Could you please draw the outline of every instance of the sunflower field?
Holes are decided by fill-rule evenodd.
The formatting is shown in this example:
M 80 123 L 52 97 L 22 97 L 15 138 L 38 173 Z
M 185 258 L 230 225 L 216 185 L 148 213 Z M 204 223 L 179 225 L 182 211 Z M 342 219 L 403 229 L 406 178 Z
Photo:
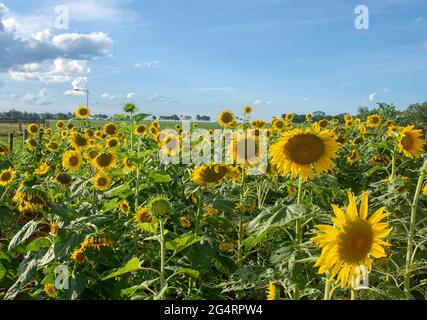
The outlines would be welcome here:
M 344 121 L 314 121 L 310 113 L 303 124 L 294 124 L 292 113 L 268 122 L 262 119 L 250 120 L 251 106 L 244 107 L 240 119 L 230 110 L 224 110 L 218 117 L 218 130 L 210 129 L 199 139 L 190 139 L 193 133 L 204 129 L 177 124 L 175 130 L 163 131 L 161 122 L 154 121 L 146 125 L 149 115 L 140 113 L 135 106 L 128 105 L 122 110 L 126 121 L 106 123 L 102 128 L 91 127 L 91 110 L 84 106 L 77 107 L 73 122 L 57 121 L 55 129 L 43 129 L 34 123 L 27 127 L 29 137 L 24 146 L 11 151 L 6 144 L 0 145 L 0 299 L 107 300 L 360 300 L 409 299 L 425 300 L 427 296 L 427 186 L 425 182 L 427 167 L 422 131 L 412 126 L 402 126 L 395 120 L 379 113 L 362 120 L 347 114 Z M 209 151 L 209 161 L 183 162 L 184 156 L 209 147 L 220 140 L 221 152 L 232 161 L 221 161 L 216 151 Z M 224 129 L 231 135 L 228 144 L 221 134 Z M 181 161 L 164 162 L 163 157 L 173 157 Z M 254 152 L 249 152 L 249 145 L 254 146 Z M 261 166 L 257 159 L 266 160 Z

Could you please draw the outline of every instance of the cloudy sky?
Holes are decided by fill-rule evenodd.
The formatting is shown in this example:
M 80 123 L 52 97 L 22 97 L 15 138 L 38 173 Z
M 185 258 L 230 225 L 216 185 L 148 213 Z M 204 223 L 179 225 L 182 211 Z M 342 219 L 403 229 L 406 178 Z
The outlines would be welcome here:
M 328 113 L 355 112 L 359 106 L 373 107 L 378 102 L 394 103 L 401 109 L 410 104 L 427 100 L 427 0 L 327 0 L 126 0 L 43 0 L 0 0 L 0 112 L 12 109 L 42 112 L 72 111 L 77 105 L 85 102 L 85 97 L 72 90 L 89 88 L 91 92 L 90 105 L 94 112 L 112 114 L 120 112 L 121 105 L 128 101 L 136 103 L 142 111 L 155 114 L 202 114 L 216 115 L 223 107 L 239 111 L 246 105 L 254 105 L 255 116 L 269 117 L 287 112 L 301 113 L 322 110 Z M 369 30 L 355 29 L 355 8 L 362 3 L 369 9 Z M 65 8 L 69 13 L 68 29 L 66 19 Z

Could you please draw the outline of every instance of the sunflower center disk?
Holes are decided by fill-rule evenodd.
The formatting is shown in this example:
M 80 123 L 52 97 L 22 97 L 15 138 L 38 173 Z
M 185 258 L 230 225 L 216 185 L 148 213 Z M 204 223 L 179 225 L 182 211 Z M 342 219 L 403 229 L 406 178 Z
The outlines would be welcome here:
M 77 157 L 74 156 L 70 157 L 69 162 L 69 163 L 71 166 L 75 166 L 79 163 L 79 159 Z
M 106 153 L 99 155 L 97 159 L 98 164 L 102 167 L 108 167 L 112 162 L 112 156 L 109 154 L 104 154 Z
M 228 171 L 227 168 L 223 167 L 220 167 L 216 168 L 208 168 L 201 173 L 203 181 L 207 182 L 208 183 L 214 183 L 219 181 L 225 177 Z
M 286 143 L 285 148 L 285 152 L 286 156 L 296 163 L 302 165 L 306 165 L 313 164 L 317 161 L 324 155 L 325 147 L 324 143 L 320 138 L 315 135 L 309 134 L 301 134 L 292 138 Z
M 12 175 L 10 172 L 6 172 L 2 174 L 0 178 L 1 181 L 9 181 L 11 179 Z
M 101 178 L 98 180 L 98 184 L 101 186 L 103 186 L 107 185 L 107 179 L 105 178 Z
M 403 138 L 402 136 L 401 143 L 402 145 L 405 150 L 409 150 L 412 149 L 413 145 L 413 141 L 410 136 L 406 135 Z
M 233 119 L 232 115 L 229 113 L 224 113 L 222 116 L 222 120 L 224 123 L 228 123 L 232 121 Z
M 340 238 L 340 254 L 343 259 L 347 262 L 352 263 L 362 263 L 363 261 L 368 255 L 371 249 L 373 242 L 373 232 L 371 227 L 368 222 L 364 221 L 355 221 L 348 224 Z

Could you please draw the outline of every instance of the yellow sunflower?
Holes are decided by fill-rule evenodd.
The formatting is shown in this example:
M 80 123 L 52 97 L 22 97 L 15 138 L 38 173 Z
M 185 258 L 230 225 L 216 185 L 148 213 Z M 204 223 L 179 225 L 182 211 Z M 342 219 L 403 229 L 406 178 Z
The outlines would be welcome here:
M 10 150 L 9 149 L 7 146 L 0 144 L 0 155 L 4 155 L 8 154 Z
M 108 238 L 104 236 L 100 236 L 99 235 L 95 236 L 90 236 L 85 239 L 81 244 L 80 247 L 82 250 L 91 249 L 99 250 L 103 247 L 108 248 L 108 247 L 112 248 L 112 241 Z
M 88 128 L 87 127 L 84 131 L 85 135 L 89 138 L 90 138 L 90 139 L 95 137 L 95 133 L 92 129 Z
M 335 164 L 332 159 L 336 158 L 340 145 L 331 131 L 318 128 L 313 128 L 309 129 L 294 129 L 286 133 L 272 146 L 270 151 L 271 159 L 271 165 L 277 168 L 278 172 L 285 175 L 290 173 L 293 178 L 299 176 L 303 179 L 314 179 L 314 174 L 319 175 L 333 168 Z
M 117 134 L 118 132 L 118 127 L 115 123 L 111 122 L 110 122 L 106 124 L 105 124 L 103 128 L 104 133 L 109 136 L 113 136 Z
M 352 165 L 360 160 L 360 155 L 359 151 L 355 150 L 352 150 L 351 154 L 347 157 L 347 162 L 351 165 Z
M 159 134 L 159 129 L 156 127 L 151 125 L 149 128 L 149 131 L 152 137 L 157 137 Z
M 235 169 L 228 165 L 224 164 L 205 164 L 197 167 L 193 170 L 192 179 L 197 185 L 211 187 L 219 183 L 228 179 L 233 179 L 236 177 L 236 173 Z
M 2 186 L 4 187 L 8 185 L 15 179 L 16 175 L 16 170 L 13 169 L 9 167 L 10 168 L 0 171 L 0 186 Z
M 111 152 L 104 152 L 102 153 L 101 153 L 91 162 L 93 167 L 97 170 L 106 172 L 110 171 L 115 167 L 117 162 L 117 155 Z
M 408 157 L 413 158 L 419 158 L 424 150 L 425 141 L 422 139 L 422 135 L 421 130 L 414 129 L 414 126 L 408 126 L 402 129 L 400 136 L 399 147 L 399 151 L 404 154 Z
M 36 139 L 34 138 L 29 138 L 26 142 L 26 147 L 31 150 L 34 149 L 36 149 L 38 147 L 38 143 Z
M 248 105 L 249 106 L 245 106 L 244 109 L 244 114 L 245 114 L 247 115 L 252 113 L 252 107 Z
M 285 120 L 289 122 L 293 121 L 294 117 L 294 114 L 292 113 L 288 113 L 287 115 L 286 113 Z
M 310 120 L 311 122 L 313 118 L 313 114 L 309 113 L 307 114 L 306 115 L 306 120 L 310 122 Z
M 47 174 L 50 168 L 50 165 L 47 163 L 40 163 L 39 167 L 35 170 L 34 169 L 34 174 L 42 176 Z
M 56 127 L 58 130 L 62 130 L 65 126 L 65 122 L 61 120 L 58 120 L 56 123 Z
M 37 135 L 39 133 L 40 129 L 38 125 L 33 123 L 33 124 L 28 125 L 27 130 L 30 135 Z
M 55 152 L 59 150 L 60 149 L 60 145 L 55 141 L 51 140 L 52 141 L 49 141 L 46 145 L 47 150 L 52 151 L 50 152 Z
M 353 116 L 349 114 L 346 114 L 344 118 L 345 122 L 352 122 L 353 120 Z
M 121 212 L 127 216 L 129 213 L 131 209 L 129 202 L 125 199 L 121 201 L 120 200 L 119 207 Z
M 142 207 L 138 208 L 135 214 L 134 219 L 136 222 L 140 224 L 145 223 L 152 223 L 153 221 L 152 217 L 149 212 L 145 207 Z
M 152 120 L 151 126 L 156 127 L 154 128 L 160 129 L 160 122 L 158 120 L 154 120 L 153 122 Z
M 48 297 L 52 298 L 52 299 L 56 298 L 57 293 L 54 285 L 50 283 L 46 283 L 44 286 L 44 291 Z
M 71 255 L 71 260 L 73 261 L 77 264 L 82 264 L 85 260 L 86 258 L 83 250 L 79 248 L 78 248 L 74 250 Z
M 73 180 L 71 175 L 67 173 L 58 173 L 55 178 L 56 181 L 64 188 L 70 186 Z
M 62 166 L 69 171 L 72 172 L 76 171 L 80 169 L 83 163 L 82 158 L 80 153 L 76 151 L 68 151 L 63 155 L 62 160 Z
M 58 222 L 55 221 L 50 223 L 50 230 L 49 234 L 53 236 L 57 236 L 59 231 L 60 226 L 59 226 Z
M 41 193 L 33 191 L 17 191 L 12 199 L 12 200 L 17 206 L 19 212 L 24 213 L 34 213 L 40 211 L 46 207 L 46 203 L 45 198 Z
M 115 147 L 119 145 L 120 141 L 118 138 L 113 137 L 108 139 L 107 140 L 105 143 L 105 147 L 107 148 L 111 148 Z
M 132 164 L 131 160 L 127 157 L 123 159 L 123 168 L 125 172 L 131 172 L 135 170 L 136 168 L 136 166 Z
M 137 126 L 134 129 L 134 134 L 138 136 L 145 136 L 147 132 L 147 126 L 143 124 L 141 124 Z
M 255 119 L 257 120 L 253 120 L 252 123 L 251 123 L 254 128 L 258 129 L 262 129 L 266 126 L 266 122 L 262 119 Z
M 274 119 L 274 121 L 272 123 L 273 128 L 278 130 L 280 131 L 284 129 L 285 129 L 286 125 L 285 121 L 284 120 L 280 118 L 281 119 L 277 118 L 279 119 Z
M 329 122 L 328 120 L 322 119 L 324 120 L 320 120 L 318 123 L 319 127 L 322 128 L 326 128 L 328 126 Z
M 221 112 L 218 118 L 218 122 L 221 127 L 228 127 L 234 123 L 235 123 L 235 118 L 234 113 L 230 110 L 225 110 Z
M 179 218 L 179 221 L 181 225 L 183 228 L 187 229 L 191 227 L 191 222 L 189 218 L 185 216 L 183 216 Z
M 91 161 L 93 161 L 99 154 L 103 152 L 103 147 L 97 144 L 94 144 L 90 146 L 85 153 L 86 158 L 90 160 Z
M 337 276 L 336 282 L 341 282 L 341 288 L 348 287 L 353 285 L 372 268 L 372 258 L 381 258 L 387 256 L 384 247 L 390 245 L 381 239 L 388 236 L 392 230 L 388 223 L 380 223 L 389 214 L 384 212 L 384 208 L 378 209 L 368 220 L 368 196 L 366 192 L 362 193 L 359 213 L 356 205 L 356 201 L 353 193 L 349 193 L 349 205 L 345 213 L 336 205 L 332 205 L 335 216 L 331 219 L 335 226 L 329 225 L 317 225 L 316 228 L 320 230 L 317 235 L 312 240 L 322 248 L 321 255 L 314 266 L 319 267 L 319 273 L 329 273 L 329 278 L 333 279 Z
M 364 142 L 366 139 L 364 135 L 361 135 L 357 137 L 352 141 L 352 144 L 353 146 L 358 145 Z
M 75 114 L 76 118 L 77 118 L 81 120 L 87 119 L 90 115 L 91 114 L 91 110 L 88 107 L 84 106 L 80 106 L 76 109 Z
M 277 291 L 275 286 L 273 282 L 271 280 L 267 288 L 267 300 L 276 300 L 277 296 Z
M 70 142 L 72 146 L 76 149 L 83 149 L 87 147 L 88 147 L 89 143 L 88 139 L 83 135 L 79 133 L 75 132 L 73 132 L 70 137 Z
M 99 173 L 92 179 L 92 183 L 95 189 L 101 191 L 103 191 L 108 190 L 111 184 L 111 178 L 107 175 L 106 174 L 101 172 L 102 173 Z
M 374 115 L 368 116 L 366 124 L 369 127 L 377 127 L 381 125 L 382 123 L 382 119 L 380 115 L 376 114 Z

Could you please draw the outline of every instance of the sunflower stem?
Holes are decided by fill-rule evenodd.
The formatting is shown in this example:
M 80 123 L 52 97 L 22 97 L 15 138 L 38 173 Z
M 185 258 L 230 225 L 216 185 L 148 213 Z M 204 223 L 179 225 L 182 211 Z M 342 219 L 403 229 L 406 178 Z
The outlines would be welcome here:
M 325 285 L 324 300 L 331 300 L 331 280 L 329 279 L 329 275 L 328 273 L 326 274 Z
M 357 300 L 357 291 L 355 289 L 351 288 L 351 300 Z
M 163 289 L 165 285 L 165 241 L 164 228 L 164 224 L 163 219 L 160 219 L 159 225 L 160 227 L 160 256 L 161 260 L 160 271 L 160 292 L 163 292 Z M 163 299 L 163 293 L 162 293 L 159 298 L 159 299 Z
M 130 113 L 130 125 L 131 123 L 130 130 L 131 128 L 130 133 L 130 146 L 132 152 L 133 150 L 133 130 L 134 124 L 133 117 L 133 113 Z
M 392 158 L 392 164 L 391 162 L 392 166 L 392 171 L 390 177 L 390 184 L 395 177 L 396 173 L 396 151 L 393 151 Z
M 9 188 L 9 184 L 5 189 L 5 191 L 3 193 L 1 198 L 0 199 L 0 203 L 2 203 L 3 199 L 7 192 Z
M 409 229 L 407 245 L 406 261 L 406 265 L 404 279 L 404 291 L 409 294 L 411 290 L 410 285 L 412 262 L 412 256 L 414 236 L 415 232 L 416 222 L 417 207 L 420 195 L 425 177 L 425 172 L 427 164 L 427 160 L 426 160 L 421 170 L 416 189 L 414 196 L 413 202 L 411 206 L 411 212 Z
M 140 149 L 141 145 L 139 145 L 137 150 L 137 154 L 138 162 L 136 168 L 136 176 L 135 195 L 135 212 L 138 208 L 139 204 L 139 198 L 138 200 L 139 193 L 139 189 L 140 171 L 140 161 L 139 157 L 140 153 Z
M 201 231 L 200 230 L 200 220 L 203 213 L 203 197 L 204 195 L 203 190 L 201 187 L 198 194 L 197 211 L 195 217 L 195 234 L 196 236 L 200 235 Z
M 300 176 L 299 181 L 298 188 L 297 203 L 300 204 L 301 204 L 302 198 L 302 179 Z
M 296 221 L 296 237 L 295 239 L 297 244 L 300 245 L 302 242 L 302 223 L 301 218 L 298 218 Z M 300 204 L 301 204 L 302 198 L 302 179 L 300 176 L 299 180 L 298 189 L 297 203 Z

